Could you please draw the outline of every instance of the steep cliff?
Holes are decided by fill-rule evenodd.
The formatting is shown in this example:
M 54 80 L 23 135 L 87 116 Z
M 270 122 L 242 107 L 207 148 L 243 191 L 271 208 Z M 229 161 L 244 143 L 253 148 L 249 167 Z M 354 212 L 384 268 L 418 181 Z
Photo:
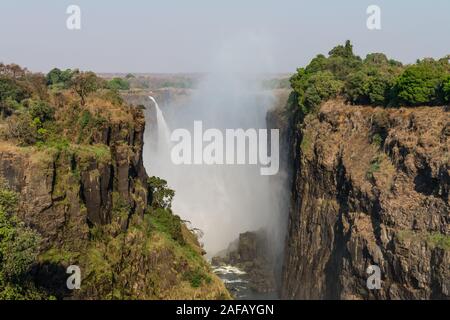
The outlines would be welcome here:
M 82 103 L 72 90 L 47 88 L 44 83 L 35 91 L 28 89 L 30 74 L 25 73 L 19 78 L 11 80 L 18 88 L 23 85 L 29 98 L 14 102 L 13 109 L 0 119 L 0 174 L 2 195 L 5 187 L 17 194 L 18 204 L 12 211 L 27 228 L 38 234 L 39 242 L 37 259 L 29 266 L 21 264 L 33 286 L 38 289 L 39 297 L 53 297 L 65 299 L 213 299 L 230 297 L 222 282 L 212 273 L 208 264 L 202 257 L 203 251 L 194 234 L 171 210 L 172 191 L 167 188 L 166 182 L 157 178 L 149 178 L 143 166 L 143 152 L 145 120 L 143 110 L 125 103 L 116 92 L 105 89 L 96 89 Z M 13 298 L 33 298 L 33 293 L 20 294 L 21 290 L 20 277 L 0 279 L 0 297 Z M 70 275 L 65 272 L 70 265 L 78 266 L 81 273 L 81 289 L 70 290 L 65 282 Z M 10 287 L 18 288 L 16 296 L 10 294 Z M 0 267 L 8 261 L 0 257 Z M 34 252 L 30 241 L 29 251 Z M 0 207 L 5 212 L 3 201 Z
M 448 299 L 450 287 L 450 210 L 449 201 L 450 171 L 449 158 L 450 115 L 447 108 L 431 107 L 388 109 L 346 105 L 336 99 L 323 104 L 319 111 L 308 115 L 293 128 L 291 134 L 293 173 L 291 204 L 282 283 L 282 298 L 294 299 Z M 369 275 L 365 272 L 370 265 L 378 265 L 381 270 L 381 290 L 369 290 L 365 282 Z
M 130 208 L 129 212 L 143 216 L 149 197 L 146 185 L 147 175 L 142 164 L 142 155 L 144 122 L 142 114 L 139 110 L 130 108 L 130 122 L 107 122 L 94 130 L 91 144 L 74 144 L 67 142 L 38 147 L 20 147 L 12 142 L 2 142 L 0 157 L 0 172 L 12 188 L 21 195 L 21 199 L 18 212 L 21 219 L 27 224 L 38 230 L 45 240 L 44 247 L 48 248 L 58 245 L 67 245 L 75 240 L 77 244 L 89 238 L 89 226 L 109 224 L 113 219 L 114 200 L 123 199 Z M 129 216 L 124 216 L 121 222 L 125 230 L 128 224 Z

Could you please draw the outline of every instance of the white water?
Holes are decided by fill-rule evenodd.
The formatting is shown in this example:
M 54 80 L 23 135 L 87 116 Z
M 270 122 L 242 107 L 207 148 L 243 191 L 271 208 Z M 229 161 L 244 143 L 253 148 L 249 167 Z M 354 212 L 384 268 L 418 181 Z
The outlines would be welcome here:
M 150 173 L 153 175 L 157 175 L 163 178 L 167 177 L 167 164 L 171 161 L 170 156 L 170 152 L 172 144 L 170 140 L 170 130 L 163 114 L 156 100 L 151 96 L 148 98 L 154 103 L 156 112 L 157 128 L 157 137 L 156 141 L 153 136 L 149 150 L 152 156 L 149 157 Z
M 144 164 L 148 173 L 167 180 L 169 188 L 176 190 L 172 210 L 183 219 L 191 222 L 193 227 L 201 229 L 205 235 L 202 239 L 209 257 L 224 249 L 242 233 L 265 228 L 268 232 L 274 252 L 281 252 L 283 246 L 284 232 L 282 205 L 284 190 L 279 178 L 282 172 L 275 176 L 261 176 L 259 166 L 249 165 L 174 165 L 170 159 L 171 143 L 169 138 L 171 130 L 183 128 L 192 133 L 194 121 L 203 121 L 203 131 L 213 127 L 223 132 L 227 129 L 265 129 L 267 112 L 275 102 L 272 93 L 262 90 L 254 72 L 264 72 L 268 63 L 264 56 L 258 56 L 268 51 L 257 45 L 252 45 L 253 38 L 243 38 L 224 46 L 213 63 L 211 69 L 216 71 L 205 76 L 189 97 L 184 100 L 182 105 L 164 104 L 161 110 L 155 101 L 157 126 L 146 132 L 144 155 Z M 147 122 L 154 125 L 155 119 L 148 110 L 146 114 Z
M 170 141 L 170 130 L 165 119 L 163 114 L 158 104 L 155 99 L 151 96 L 149 96 L 149 98 L 155 105 L 157 121 L 158 131 L 158 138 L 157 143 L 158 151 L 161 152 L 169 151 L 170 149 L 171 142 Z
M 170 156 L 172 144 L 170 140 L 170 130 L 177 128 L 187 128 L 191 133 L 194 120 L 202 120 L 205 128 L 216 128 L 220 130 L 238 128 L 266 128 L 266 114 L 273 102 L 272 94 L 255 89 L 244 79 L 229 78 L 223 75 L 216 75 L 205 81 L 204 85 L 194 92 L 189 101 L 183 106 L 176 108 L 170 105 L 161 110 L 155 102 L 157 126 L 147 137 L 144 158 L 147 171 L 150 175 L 158 176 L 168 181 L 169 187 L 176 191 L 173 206 L 174 213 L 191 222 L 193 227 L 201 229 L 204 233 L 203 241 L 207 252 L 210 257 L 225 248 L 238 237 L 240 233 L 266 228 L 273 235 L 274 245 L 280 245 L 279 236 L 273 233 L 279 232 L 280 209 L 279 204 L 281 197 L 278 183 L 274 183 L 274 177 L 260 175 L 259 166 L 251 165 L 173 165 Z

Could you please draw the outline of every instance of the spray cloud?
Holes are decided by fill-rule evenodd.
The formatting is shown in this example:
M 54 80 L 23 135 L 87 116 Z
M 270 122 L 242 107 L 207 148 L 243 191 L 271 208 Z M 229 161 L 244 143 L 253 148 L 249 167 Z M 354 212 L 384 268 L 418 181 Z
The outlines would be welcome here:
M 259 167 L 250 164 L 236 165 L 221 164 L 217 165 L 176 165 L 170 159 L 170 152 L 163 146 L 166 133 L 164 127 L 168 126 L 170 130 L 183 129 L 193 133 L 195 121 L 201 121 L 205 129 L 213 128 L 224 132 L 228 129 L 267 129 L 266 116 L 268 111 L 274 103 L 274 98 L 271 92 L 262 90 L 260 86 L 260 75 L 270 71 L 270 58 L 266 40 L 252 34 L 246 34 L 225 43 L 220 49 L 211 66 L 212 72 L 205 76 L 186 104 L 181 107 L 173 108 L 169 106 L 163 110 L 165 119 L 157 106 L 158 135 L 149 135 L 147 139 L 158 139 L 158 142 L 146 140 L 146 154 L 145 163 L 148 173 L 164 178 L 176 193 L 173 205 L 174 212 L 204 232 L 203 243 L 208 254 L 212 255 L 226 248 L 230 242 L 236 239 L 240 233 L 265 228 L 281 248 L 281 218 L 280 194 L 283 189 L 280 184 L 282 179 L 261 175 Z

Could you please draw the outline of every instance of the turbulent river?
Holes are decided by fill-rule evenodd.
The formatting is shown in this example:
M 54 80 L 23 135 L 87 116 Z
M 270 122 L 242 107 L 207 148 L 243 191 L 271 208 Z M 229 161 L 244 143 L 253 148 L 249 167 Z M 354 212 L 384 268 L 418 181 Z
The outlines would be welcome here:
M 222 279 L 228 289 L 235 299 L 240 300 L 265 300 L 278 299 L 278 295 L 274 292 L 270 293 L 260 293 L 256 292 L 249 287 L 249 283 L 246 279 L 246 272 L 243 271 L 236 267 L 232 266 L 224 265 L 226 266 L 213 266 L 213 271 L 218 277 Z

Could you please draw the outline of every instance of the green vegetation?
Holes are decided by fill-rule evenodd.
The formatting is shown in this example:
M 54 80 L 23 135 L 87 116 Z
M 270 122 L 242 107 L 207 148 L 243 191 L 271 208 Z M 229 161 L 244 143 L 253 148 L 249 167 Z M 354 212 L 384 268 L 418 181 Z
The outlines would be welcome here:
M 290 103 L 290 107 L 299 107 L 303 114 L 314 112 L 321 103 L 331 98 L 342 97 L 349 103 L 354 104 L 389 107 L 429 105 L 429 106 L 442 105 L 450 101 L 450 69 L 449 56 L 438 60 L 430 59 L 419 60 L 416 64 L 404 66 L 399 62 L 388 58 L 383 53 L 376 53 L 368 54 L 364 60 L 354 54 L 352 45 L 348 40 L 344 45 L 340 45 L 332 49 L 327 57 L 323 55 L 318 55 L 304 68 L 299 68 L 296 74 L 291 77 L 290 81 L 293 91 Z
M 403 242 L 407 241 L 410 242 L 424 242 L 430 246 L 434 248 L 438 248 L 446 251 L 450 250 L 450 236 L 439 232 L 426 232 L 424 231 L 418 232 L 411 230 L 401 230 L 397 235 L 399 240 Z
M 382 144 L 383 144 L 383 140 L 380 134 L 378 133 L 377 133 L 373 135 L 372 139 L 372 143 L 379 148 L 381 148 Z
M 303 133 L 302 139 L 300 147 L 304 155 L 310 152 L 312 147 L 312 140 L 311 133 L 307 130 L 306 129 Z
M 443 234 L 441 233 L 436 232 L 429 234 L 426 241 L 434 247 L 440 248 L 446 250 L 450 250 L 450 236 L 448 235 Z
M 448 59 L 444 59 L 436 61 L 432 59 L 425 59 L 407 67 L 397 80 L 394 89 L 397 101 L 401 104 L 412 106 L 425 105 L 442 105 L 444 102 L 444 98 L 445 94 L 442 89 L 445 85 L 445 80 L 450 76 L 450 67 Z
M 38 253 L 38 247 L 41 240 L 38 234 L 27 226 L 17 218 L 16 214 L 18 199 L 17 194 L 7 188 L 5 183 L 2 180 L 0 188 L 0 300 L 9 299 L 19 300 L 28 299 L 41 299 L 46 297 L 45 293 L 37 289 L 30 278 L 29 273 Z
M 196 87 L 199 80 L 203 75 L 197 74 L 184 74 L 186 75 L 178 74 L 153 74 L 149 75 L 143 74 L 139 75 L 127 74 L 124 80 L 129 84 L 129 89 L 145 89 L 156 90 L 165 88 L 188 89 L 192 89 Z
M 212 280 L 210 276 L 209 276 L 203 271 L 199 269 L 194 269 L 196 270 L 189 271 L 184 274 L 185 279 L 190 282 L 190 283 L 193 288 L 197 288 L 201 286 L 203 282 L 207 283 L 211 283 Z
M 164 180 L 158 177 L 150 177 L 147 182 L 150 190 L 151 190 L 153 199 L 152 200 L 152 204 L 153 208 L 157 208 L 170 209 L 173 198 L 175 194 L 173 190 L 169 189 L 167 186 L 167 181 Z
M 73 143 L 93 144 L 98 132 L 113 114 L 105 108 L 93 108 L 87 104 L 87 99 L 94 101 L 100 106 L 109 105 L 117 107 L 118 112 L 123 105 L 123 101 L 116 89 L 110 89 L 105 81 L 99 78 L 93 72 L 81 72 L 77 70 L 69 70 L 62 71 L 56 68 L 50 71 L 46 76 L 39 74 L 34 74 L 16 65 L 6 65 L 0 64 L 0 120 L 3 124 L 1 135 L 7 140 L 16 140 L 20 146 L 30 146 L 35 145 L 44 146 L 59 141 L 63 138 Z
M 450 76 L 443 81 L 442 85 L 442 89 L 443 97 L 445 102 L 448 103 L 450 102 Z
M 102 79 L 98 78 L 96 74 L 92 72 L 82 72 L 76 71 L 73 76 L 71 82 L 71 86 L 73 89 L 79 96 L 81 100 L 81 106 L 85 106 L 87 96 L 92 93 L 105 86 Z
M 171 211 L 161 208 L 151 210 L 150 215 L 150 220 L 152 224 L 157 230 L 166 234 L 170 236 L 170 238 L 174 240 L 183 245 L 186 244 L 182 234 L 181 225 L 182 222 L 179 216 L 173 215 Z
M 114 78 L 108 82 L 107 86 L 109 89 L 116 90 L 128 90 L 130 89 L 130 85 L 128 81 L 124 79 L 120 78 Z
M 150 299 L 228 296 L 223 284 L 211 274 L 207 262 L 202 258 L 203 250 L 195 235 L 171 209 L 171 203 L 175 193 L 167 187 L 167 181 L 154 177 L 144 181 L 130 173 L 127 190 L 120 189 L 117 172 L 120 161 L 133 162 L 132 156 L 139 151 L 129 141 L 136 127 L 137 111 L 124 103 L 119 92 L 133 77 L 123 80 L 104 81 L 91 72 L 53 69 L 48 75 L 34 74 L 16 65 L 0 65 L 0 135 L 7 149 L 30 158 L 37 167 L 49 172 L 53 210 L 65 216 L 63 230 L 57 236 L 62 237 L 49 248 L 40 245 L 40 236 L 18 219 L 16 212 L 18 196 L 0 185 L 0 299 L 18 299 L 65 298 L 67 293 L 57 278 L 66 276 L 64 269 L 71 264 L 79 265 L 83 271 L 83 289 L 70 293 L 73 298 L 102 299 Z M 99 183 L 105 224 L 89 221 L 91 206 L 97 199 L 87 199 L 86 190 L 92 191 Z M 115 173 L 107 177 L 100 175 L 104 172 Z M 126 159 L 118 160 L 117 154 Z
M 46 75 L 47 85 L 53 88 L 54 89 L 67 89 L 70 87 L 73 76 L 77 71 L 73 71 L 69 69 L 62 71 L 58 68 L 54 68 Z
M 32 118 L 33 119 L 37 119 L 42 123 L 46 121 L 50 121 L 55 119 L 54 118 L 55 109 L 47 104 L 45 101 L 31 101 L 31 102 L 28 109 L 29 113 Z
M 367 179 L 373 179 L 374 175 L 374 173 L 379 171 L 380 169 L 381 162 L 382 160 L 380 156 L 377 156 L 371 161 L 369 169 L 366 174 Z

